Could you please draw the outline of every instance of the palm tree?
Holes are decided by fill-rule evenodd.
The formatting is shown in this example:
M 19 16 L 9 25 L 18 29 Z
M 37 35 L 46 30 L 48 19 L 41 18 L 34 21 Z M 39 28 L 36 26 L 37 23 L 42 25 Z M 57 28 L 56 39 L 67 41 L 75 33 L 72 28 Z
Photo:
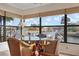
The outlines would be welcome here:
M 10 21 L 8 22 L 13 21 L 13 18 L 11 17 L 6 17 L 6 21 Z
M 61 22 L 61 24 L 64 24 L 64 17 L 62 17 Z M 67 19 L 67 23 L 70 22 L 70 18 L 68 16 Z

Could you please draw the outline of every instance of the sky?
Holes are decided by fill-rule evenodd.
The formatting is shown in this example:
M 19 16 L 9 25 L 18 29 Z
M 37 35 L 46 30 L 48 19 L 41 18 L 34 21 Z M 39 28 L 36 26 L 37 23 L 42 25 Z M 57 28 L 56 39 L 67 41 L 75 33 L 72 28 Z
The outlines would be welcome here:
M 64 15 L 54 15 L 56 16 L 52 16 L 42 17 L 42 23 L 43 27 L 45 25 L 49 25 L 47 26 L 52 25 L 61 25 L 61 20 Z M 26 19 L 24 24 L 26 25 L 24 26 L 31 26 L 31 24 L 37 24 L 38 26 L 39 22 L 39 18 L 29 18 L 31 19 Z M 70 18 L 70 22 L 75 23 L 78 21 L 79 21 L 79 13 L 75 13 L 73 14 L 68 14 L 68 18 Z M 20 19 L 16 18 L 13 19 L 15 20 L 8 22 L 6 22 L 7 25 L 18 26 L 19 22 L 20 24 Z

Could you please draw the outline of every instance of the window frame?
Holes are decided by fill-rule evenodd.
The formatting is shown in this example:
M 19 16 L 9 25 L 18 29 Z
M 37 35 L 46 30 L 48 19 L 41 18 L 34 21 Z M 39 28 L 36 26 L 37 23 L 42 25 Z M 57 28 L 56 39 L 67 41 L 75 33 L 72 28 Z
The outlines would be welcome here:
M 67 40 L 67 27 L 78 27 L 79 25 L 67 25 L 67 15 L 69 14 L 64 14 L 65 19 L 64 17 L 65 20 L 64 21 L 64 25 L 60 25 L 48 26 L 41 26 L 42 24 L 42 20 L 41 22 L 42 18 L 42 17 L 39 18 L 39 22 L 40 26 L 24 26 L 27 27 L 35 27 L 39 28 L 39 32 L 41 35 L 42 31 L 42 27 L 64 27 L 64 42 L 61 43 L 66 43 L 75 44 L 79 44 L 79 43 L 75 43 L 69 42 Z M 6 16 L 3 16 L 4 20 Z M 5 25 L 4 23 L 3 27 Z M 6 25 L 5 27 L 7 27 Z M 40 21 L 40 19 L 41 19 L 41 20 Z M 18 27 L 18 26 L 17 25 L 17 27 Z

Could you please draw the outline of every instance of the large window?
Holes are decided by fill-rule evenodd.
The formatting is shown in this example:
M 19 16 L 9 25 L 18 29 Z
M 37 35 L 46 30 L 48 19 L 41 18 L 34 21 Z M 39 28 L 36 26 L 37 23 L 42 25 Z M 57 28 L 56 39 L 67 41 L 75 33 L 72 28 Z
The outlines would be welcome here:
M 41 34 L 45 34 L 46 36 L 42 38 L 41 37 L 41 40 L 50 39 L 61 39 L 61 41 L 65 42 L 66 39 L 68 43 L 69 42 L 74 43 L 79 43 L 79 39 L 78 41 L 79 35 L 79 23 L 78 25 L 79 20 L 77 19 L 79 19 L 78 14 L 79 16 L 79 13 L 75 13 L 71 14 L 67 14 L 67 18 L 65 17 L 63 16 L 65 15 L 59 15 L 49 16 L 38 18 L 40 17 L 25 19 L 24 22 L 24 26 L 21 30 L 20 26 L 20 22 L 21 23 L 19 18 L 13 18 L 13 20 L 6 20 L 6 36 L 9 37 L 15 36 L 17 39 L 21 39 L 21 36 L 23 40 L 40 40 L 40 38 L 38 36 L 41 32 Z M 3 22 L 4 21 L 0 21 L 0 26 L 2 26 Z M 2 29 L 0 29 L 2 32 L 3 27 L 0 27 Z M 67 39 L 64 38 L 64 34 L 66 38 L 67 35 Z M 67 27 L 67 31 L 65 31 L 66 29 L 65 28 Z M 4 35 L 2 34 L 0 34 L 0 35 Z M 65 22 L 66 24 L 64 24 Z M 67 26 L 65 25 L 67 24 Z M 67 22 L 66 21 L 67 19 Z
M 47 36 L 40 39 L 42 40 L 49 39 L 55 39 L 56 38 L 56 34 L 58 34 L 58 36 L 62 38 L 61 40 L 63 41 L 64 28 L 63 30 L 64 21 L 62 24 L 62 20 L 65 21 L 63 19 L 64 15 L 55 15 L 57 16 L 53 16 L 41 17 L 41 23 L 40 22 L 40 18 L 35 18 L 25 19 L 25 26 L 23 30 L 23 39 L 25 40 L 29 40 L 29 35 L 27 34 L 30 33 L 30 37 L 32 37 L 30 39 L 33 40 L 39 40 L 39 37 L 36 35 L 38 35 L 40 30 L 39 31 L 40 26 L 39 25 L 41 24 L 41 31 L 42 29 L 41 34 L 45 34 Z M 55 27 L 54 28 L 54 26 L 55 26 Z
M 19 26 L 20 20 L 19 18 L 14 18 L 10 17 L 9 19 L 9 16 L 6 20 L 6 26 Z
M 64 35 L 63 37 L 64 32 L 64 28 L 62 27 L 54 27 L 50 26 L 52 27 L 44 27 L 42 28 L 42 32 L 44 35 L 45 33 L 47 37 L 43 39 L 51 39 L 49 40 L 57 39 L 61 39 L 62 42 L 64 38 L 63 39 Z
M 22 29 L 23 40 L 39 40 L 39 37 L 36 36 L 39 34 L 39 27 L 24 27 L 23 31 Z
M 6 38 L 11 37 L 15 37 L 17 39 L 21 39 L 21 35 L 20 24 L 20 20 L 21 19 L 17 18 L 8 17 L 6 20 Z
M 57 16 L 52 16 L 42 17 L 42 26 L 54 26 L 59 25 L 63 25 L 65 24 L 61 22 L 64 20 L 62 20 L 64 16 L 65 15 L 55 15 Z
M 79 27 L 74 26 L 76 27 L 70 26 L 72 27 L 67 27 L 67 41 L 73 43 L 79 43 Z
M 25 25 L 22 31 L 23 39 L 24 40 L 39 40 L 39 37 L 36 36 L 39 34 L 39 17 L 38 17 L 36 18 L 25 19 L 24 25 L 25 23 Z
M 0 42 L 3 41 L 3 20 L 1 15 L 0 18 Z
M 6 34 L 7 38 L 10 37 L 15 37 L 17 39 L 21 39 L 21 32 L 19 28 L 18 27 L 20 26 L 15 27 L 11 26 L 6 26 Z
M 3 25 L 3 19 L 1 15 L 0 18 L 0 26 Z
M 39 26 L 39 17 L 37 17 L 35 18 L 25 19 L 25 26 Z
M 67 29 L 67 42 L 74 43 L 79 43 L 79 13 L 72 13 L 74 14 L 68 14 L 67 17 L 68 18 L 70 19 L 67 21 L 68 26 Z
M 47 37 L 44 39 L 52 39 L 50 40 L 55 39 L 61 39 L 63 42 L 63 39 L 64 35 L 63 37 L 64 31 L 64 15 L 54 15 L 56 16 L 52 16 L 42 17 L 42 32 L 44 35 L 45 33 Z
M 79 13 L 74 13 L 72 14 L 68 14 L 67 17 L 67 24 L 70 25 L 79 25 Z

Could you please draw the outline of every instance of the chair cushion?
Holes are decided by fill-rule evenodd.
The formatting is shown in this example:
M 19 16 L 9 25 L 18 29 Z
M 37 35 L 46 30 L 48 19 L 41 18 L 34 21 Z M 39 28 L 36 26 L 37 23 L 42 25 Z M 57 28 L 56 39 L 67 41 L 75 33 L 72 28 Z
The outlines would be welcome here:
M 28 48 L 23 47 L 22 50 L 22 56 L 31 56 L 32 54 L 32 50 Z

